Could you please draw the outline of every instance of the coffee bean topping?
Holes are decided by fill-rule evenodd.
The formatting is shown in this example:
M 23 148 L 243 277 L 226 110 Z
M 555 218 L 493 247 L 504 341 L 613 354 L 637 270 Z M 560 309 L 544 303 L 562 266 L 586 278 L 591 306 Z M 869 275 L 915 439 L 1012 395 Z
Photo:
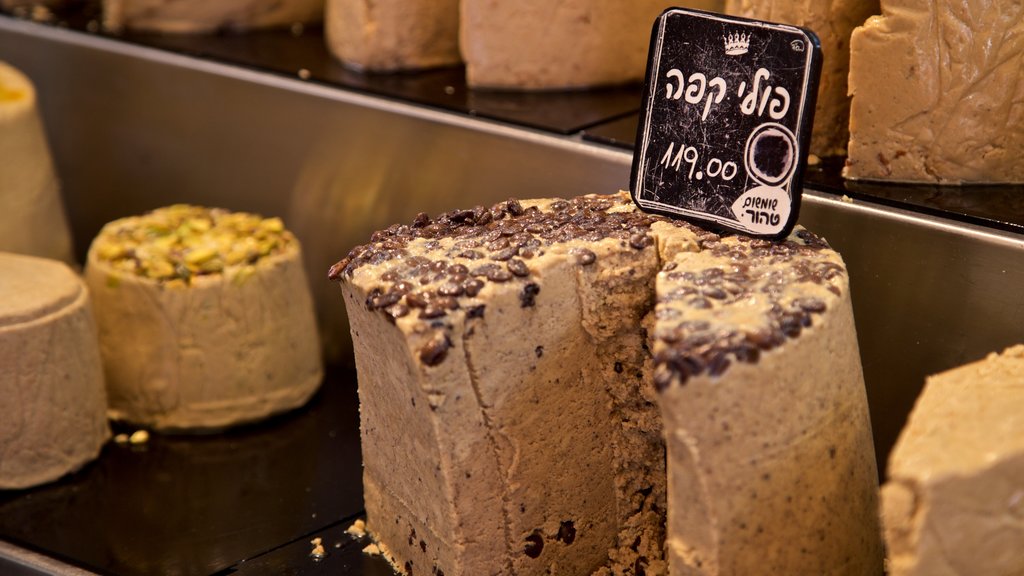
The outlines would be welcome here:
M 512 274 L 506 270 L 498 268 L 490 269 L 486 272 L 486 278 L 492 282 L 501 283 L 506 282 L 512 279 Z
M 633 249 L 641 250 L 653 244 L 653 240 L 647 233 L 639 232 L 630 236 L 629 240 L 629 244 Z
M 799 337 L 802 331 L 813 325 L 813 316 L 825 313 L 828 306 L 826 299 L 815 296 L 786 297 L 797 286 L 820 286 L 837 295 L 841 295 L 840 284 L 832 281 L 846 276 L 842 266 L 829 258 L 826 243 L 809 233 L 797 239 L 778 242 L 735 236 L 701 235 L 700 240 L 702 249 L 731 263 L 701 270 L 682 270 L 677 266 L 664 266 L 660 281 L 666 289 L 654 312 L 661 325 L 654 335 L 658 342 L 654 374 L 656 387 L 661 390 L 675 382 L 683 385 L 693 376 L 704 374 L 714 377 L 723 374 L 734 362 L 756 364 L 765 352 L 781 346 L 786 340 Z M 682 318 L 712 314 L 714 318 L 728 318 L 717 311 L 736 306 L 753 306 L 763 314 L 754 326 L 726 330 L 722 321 L 686 320 Z
M 390 318 L 395 319 L 406 316 L 410 311 L 408 306 L 404 304 L 399 303 L 388 307 L 384 310 Z
M 465 281 L 464 286 L 464 290 L 467 295 L 471 297 L 476 297 L 484 285 L 484 282 L 476 278 L 472 278 Z
M 438 318 L 446 314 L 444 307 L 431 303 L 422 309 L 419 315 L 419 318 L 424 319 L 431 319 Z
M 506 261 L 508 260 L 517 254 L 517 249 L 509 247 L 501 250 L 490 255 L 491 259 L 498 261 Z
M 453 281 L 448 281 L 437 288 L 438 293 L 444 296 L 460 296 L 465 290 L 464 286 L 457 282 Z
M 608 210 L 629 202 L 625 197 L 588 196 L 550 202 L 545 208 L 525 207 L 516 200 L 444 213 L 432 218 L 420 213 L 410 225 L 397 224 L 372 234 L 370 244 L 355 247 L 328 271 L 332 280 L 347 281 L 359 267 L 388 263 L 376 287 L 367 294 L 366 305 L 394 321 L 418 308 L 417 316 L 430 323 L 463 308 L 468 318 L 481 318 L 484 308 L 475 300 L 487 283 L 518 285 L 521 306 L 534 307 L 540 284 L 529 279 L 538 272 L 526 263 L 557 244 L 611 240 L 637 251 L 656 245 L 650 229 L 653 222 L 665 222 L 694 232 L 700 250 L 719 263 L 704 270 L 684 269 L 680 261 L 665 262 L 659 280 L 669 286 L 654 310 L 660 326 L 656 332 L 655 382 L 661 388 L 702 374 L 719 375 L 735 363 L 757 363 L 762 355 L 813 326 L 813 316 L 825 313 L 831 294 L 840 295 L 845 287 L 846 269 L 830 255 L 826 241 L 802 229 L 786 240 L 777 242 L 709 232 L 688 224 L 633 210 Z M 752 301 L 763 316 L 752 327 L 725 329 L 726 309 Z M 568 248 L 570 263 L 588 267 L 598 260 L 594 250 L 577 244 Z M 814 296 L 791 288 L 798 284 L 818 285 L 821 289 Z
M 573 258 L 575 263 L 585 266 L 592 264 L 596 261 L 596 254 L 592 251 L 586 248 L 577 247 L 570 250 L 570 254 Z
M 513 258 L 507 262 L 507 269 L 514 275 L 520 277 L 525 277 L 529 275 L 530 271 L 526 264 L 521 259 Z

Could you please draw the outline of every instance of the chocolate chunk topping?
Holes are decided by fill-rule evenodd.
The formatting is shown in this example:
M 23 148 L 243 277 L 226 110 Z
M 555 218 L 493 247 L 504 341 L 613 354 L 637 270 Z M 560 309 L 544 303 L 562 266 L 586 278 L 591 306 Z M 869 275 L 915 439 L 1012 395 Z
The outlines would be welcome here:
M 482 304 L 480 305 L 472 306 L 467 309 L 466 314 L 467 318 L 483 318 L 485 312 L 486 306 Z
M 527 537 L 523 552 L 530 558 L 538 558 L 543 551 L 544 543 L 542 535 L 539 532 L 535 531 Z
M 556 539 L 567 545 L 571 544 L 575 541 L 576 531 L 573 521 L 568 520 L 560 523 L 559 529 L 557 534 Z
M 447 355 L 448 351 L 452 344 L 447 334 L 440 332 L 436 332 L 419 351 L 419 356 L 422 363 L 428 366 L 435 366 L 443 362 Z
M 524 286 L 522 291 L 519 297 L 522 309 L 523 308 L 531 307 L 535 305 L 535 300 L 536 296 L 540 291 L 540 286 L 531 282 Z

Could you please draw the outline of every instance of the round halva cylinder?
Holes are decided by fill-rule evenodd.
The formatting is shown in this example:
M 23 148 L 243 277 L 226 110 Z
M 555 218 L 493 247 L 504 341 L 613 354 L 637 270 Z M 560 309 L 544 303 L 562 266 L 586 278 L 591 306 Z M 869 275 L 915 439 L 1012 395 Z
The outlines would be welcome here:
M 572 89 L 637 82 L 644 78 L 651 30 L 656 18 L 664 9 L 675 6 L 721 11 L 723 0 L 682 0 L 675 2 L 664 0 L 568 0 L 556 3 L 540 0 L 505 2 L 494 0 L 461 0 L 459 42 L 466 68 L 467 85 L 478 88 L 513 89 Z
M 819 156 L 840 156 L 845 154 L 849 136 L 850 101 L 847 86 L 850 64 L 849 39 L 854 28 L 879 11 L 879 0 L 831 0 L 819 2 L 807 2 L 803 0 L 727 0 L 725 10 L 729 14 L 798 26 L 812 30 L 818 36 L 824 56 L 815 105 L 814 124 L 809 150 Z
M 456 65 L 461 62 L 458 42 L 459 0 L 378 0 L 372 3 L 361 0 L 327 0 L 325 11 L 325 31 L 328 47 L 334 56 L 347 66 L 358 70 L 387 71 L 417 69 Z
M 103 0 L 103 27 L 112 30 L 126 29 L 149 32 L 172 33 L 211 33 L 222 29 L 241 30 L 287 26 L 316 22 L 322 19 L 325 0 L 219 0 L 215 1 L 195 0 Z
M 0 489 L 24 488 L 55 480 L 96 458 L 109 435 L 106 416 L 106 398 L 96 328 L 89 301 L 89 294 L 82 280 L 64 264 L 57 261 L 0 252 L 0 410 L 4 415 L 0 420 Z
M 878 575 L 882 565 L 875 461 L 845 265 L 824 240 L 801 228 L 779 243 L 717 233 L 642 212 L 622 195 L 515 201 L 452 212 L 379 231 L 332 268 L 329 276 L 340 281 L 352 331 L 359 385 L 366 528 L 386 557 L 403 573 L 486 574 L 618 574 L 736 576 L 781 574 Z
M 162 430 L 191 430 L 214 429 L 254 421 L 304 405 L 322 381 L 322 366 L 312 304 L 297 240 L 282 229 L 276 250 L 260 257 L 250 255 L 236 265 L 223 265 L 231 255 L 209 247 L 207 239 L 168 256 L 176 264 L 163 263 L 153 252 L 153 243 L 126 250 L 119 234 L 152 228 L 143 218 L 185 210 L 194 216 L 222 211 L 177 206 L 108 223 L 90 248 L 84 277 L 93 293 L 112 418 Z M 172 232 L 162 231 L 163 238 L 186 234 L 180 218 L 171 224 Z M 219 262 L 222 268 L 211 272 L 186 268 L 194 264 L 205 265 Z M 189 219 L 194 228 L 204 216 Z M 267 219 L 279 228 L 281 220 Z M 109 258 L 121 251 L 121 259 Z M 252 239 L 242 238 L 239 247 Z
M 38 111 L 36 94 L 33 84 L 24 74 L 4 62 L 0 62 L 0 207 L 0 250 L 56 259 L 69 263 L 73 262 L 71 238 L 60 194 L 59 183 Z

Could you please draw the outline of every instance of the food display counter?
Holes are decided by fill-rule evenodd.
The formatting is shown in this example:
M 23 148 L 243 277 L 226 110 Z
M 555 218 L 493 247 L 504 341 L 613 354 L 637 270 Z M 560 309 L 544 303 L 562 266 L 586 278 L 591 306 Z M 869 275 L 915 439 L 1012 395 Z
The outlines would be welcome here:
M 97 7 L 92 4 L 44 24 L 0 14 L 0 58 L 20 68 L 36 83 L 79 258 L 105 221 L 172 203 L 188 202 L 282 216 L 302 242 L 329 363 L 325 384 L 309 406 L 264 423 L 212 436 L 153 436 L 146 445 L 108 445 L 97 462 L 58 482 L 31 490 L 0 492 L 0 574 L 390 574 L 387 564 L 360 551 L 365 544 L 343 533 L 362 511 L 356 386 L 340 293 L 326 278 L 327 267 L 377 229 L 427 213 L 521 197 L 568 196 L 627 188 L 640 98 L 639 87 L 569 93 L 521 94 L 467 90 L 459 68 L 395 75 L 362 75 L 345 70 L 329 57 L 317 28 L 196 37 L 145 35 L 110 36 L 96 31 Z M 845 183 L 838 174 L 842 163 L 827 159 L 807 171 L 800 223 L 826 237 L 848 265 L 880 470 L 927 376 L 1020 342 L 1024 333 L 1024 190 L 1020 186 L 947 188 Z M 327 553 L 321 561 L 310 557 L 312 537 L 321 537 Z

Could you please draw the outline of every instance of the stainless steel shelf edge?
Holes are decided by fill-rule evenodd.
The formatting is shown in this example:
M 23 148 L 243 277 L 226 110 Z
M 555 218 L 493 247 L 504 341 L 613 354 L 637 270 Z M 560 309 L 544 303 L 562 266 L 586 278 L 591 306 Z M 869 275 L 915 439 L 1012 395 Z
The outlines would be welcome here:
M 336 358 L 350 355 L 343 307 L 335 286 L 323 278 L 329 266 L 374 230 L 428 212 L 495 202 L 513 196 L 567 196 L 591 192 L 610 192 L 627 186 L 631 154 L 572 136 L 561 136 L 375 97 L 292 78 L 138 46 L 112 39 L 0 17 L 0 57 L 25 70 L 36 82 L 80 256 L 103 222 L 171 202 L 194 202 L 282 215 L 303 242 L 310 283 L 316 297 L 327 354 Z M 859 201 L 850 204 L 823 192 L 807 191 L 800 223 L 826 236 L 843 255 L 850 267 L 860 342 L 879 455 L 883 463 L 926 376 L 1024 340 L 1024 237 Z
M 7 576 L 95 576 L 95 573 L 78 568 L 22 548 L 16 546 L 0 540 L 0 574 Z

